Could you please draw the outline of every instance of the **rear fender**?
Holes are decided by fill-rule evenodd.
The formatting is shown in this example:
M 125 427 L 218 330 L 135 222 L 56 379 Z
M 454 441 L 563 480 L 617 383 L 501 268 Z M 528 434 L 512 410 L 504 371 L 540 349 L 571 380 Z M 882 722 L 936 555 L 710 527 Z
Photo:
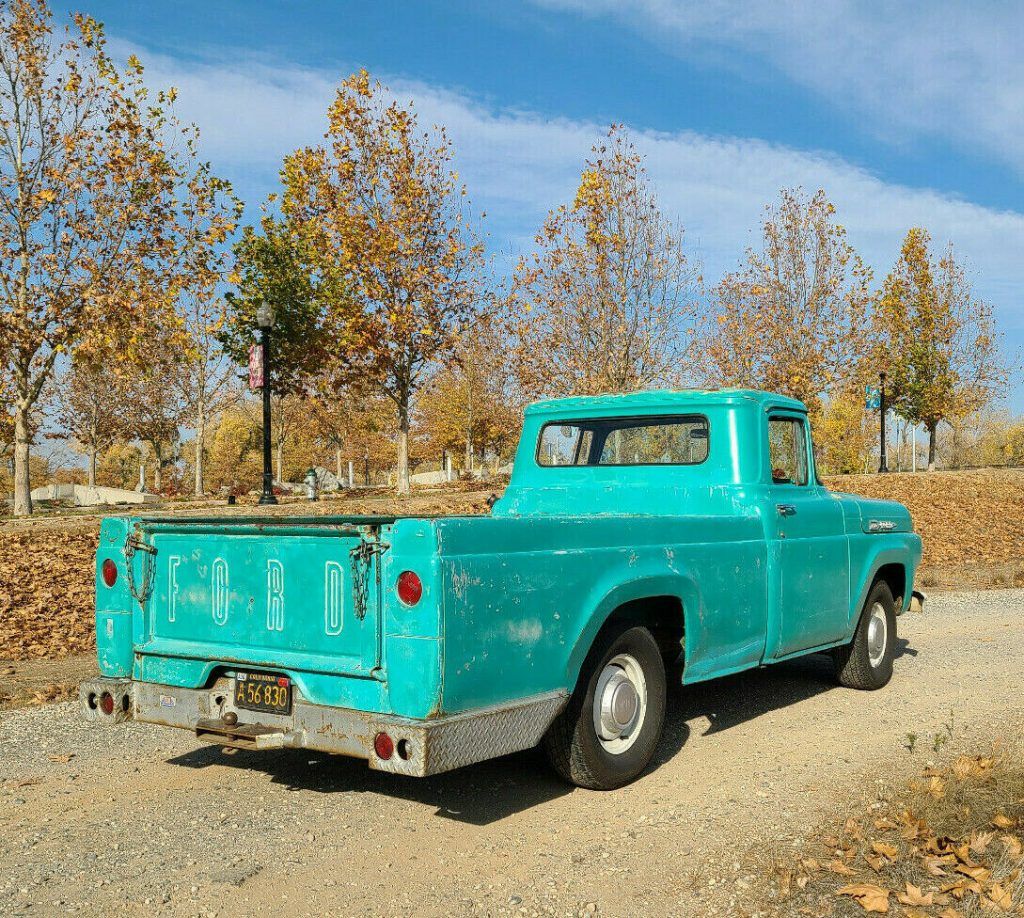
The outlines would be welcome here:
M 584 662 L 601 629 L 617 609 L 629 602 L 663 596 L 669 596 L 679 599 L 683 610 L 684 652 L 689 656 L 689 636 L 691 632 L 687 625 L 687 618 L 691 610 L 699 608 L 699 593 L 695 580 L 685 573 L 652 572 L 645 575 L 632 572 L 634 576 L 591 598 L 588 608 L 593 609 L 580 631 L 567 663 L 567 684 L 571 691 L 578 681 Z

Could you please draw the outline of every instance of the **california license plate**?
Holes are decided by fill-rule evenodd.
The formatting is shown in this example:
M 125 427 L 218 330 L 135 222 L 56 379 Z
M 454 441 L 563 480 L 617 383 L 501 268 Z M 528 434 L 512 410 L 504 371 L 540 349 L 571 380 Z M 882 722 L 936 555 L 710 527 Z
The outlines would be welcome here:
M 276 714 L 290 714 L 292 705 L 291 682 L 288 677 L 258 672 L 247 673 L 239 671 L 235 678 L 234 704 L 237 708 Z

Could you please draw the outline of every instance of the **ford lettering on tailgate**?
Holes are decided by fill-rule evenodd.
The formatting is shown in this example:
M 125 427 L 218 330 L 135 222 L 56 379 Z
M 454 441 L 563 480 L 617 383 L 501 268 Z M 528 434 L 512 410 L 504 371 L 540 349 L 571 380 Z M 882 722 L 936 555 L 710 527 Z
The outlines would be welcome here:
M 196 645 L 196 653 L 231 660 L 248 660 L 272 665 L 282 652 L 316 655 L 321 670 L 365 674 L 376 667 L 378 618 L 375 559 L 358 550 L 362 540 L 356 535 L 324 534 L 275 541 L 261 534 L 232 535 L 215 544 L 196 545 L 195 540 L 175 532 L 157 531 L 153 535 L 154 591 L 147 604 L 150 641 L 143 652 L 182 654 L 181 641 Z

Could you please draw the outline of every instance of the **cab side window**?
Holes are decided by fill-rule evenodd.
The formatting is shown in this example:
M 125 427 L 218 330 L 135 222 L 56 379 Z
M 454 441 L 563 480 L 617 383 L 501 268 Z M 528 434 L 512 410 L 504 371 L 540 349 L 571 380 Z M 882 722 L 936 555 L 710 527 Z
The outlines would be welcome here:
M 805 423 L 802 419 L 777 417 L 769 419 L 769 452 L 772 480 L 776 484 L 790 484 L 805 486 L 808 482 L 808 467 Z

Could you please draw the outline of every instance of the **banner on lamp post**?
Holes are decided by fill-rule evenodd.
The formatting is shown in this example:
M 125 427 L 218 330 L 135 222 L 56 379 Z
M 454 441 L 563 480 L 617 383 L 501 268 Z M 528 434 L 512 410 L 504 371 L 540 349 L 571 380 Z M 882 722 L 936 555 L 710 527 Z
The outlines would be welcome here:
M 251 392 L 260 389 L 264 386 L 264 375 L 263 354 L 262 347 L 255 343 L 250 346 L 248 356 L 248 363 L 249 385 Z

